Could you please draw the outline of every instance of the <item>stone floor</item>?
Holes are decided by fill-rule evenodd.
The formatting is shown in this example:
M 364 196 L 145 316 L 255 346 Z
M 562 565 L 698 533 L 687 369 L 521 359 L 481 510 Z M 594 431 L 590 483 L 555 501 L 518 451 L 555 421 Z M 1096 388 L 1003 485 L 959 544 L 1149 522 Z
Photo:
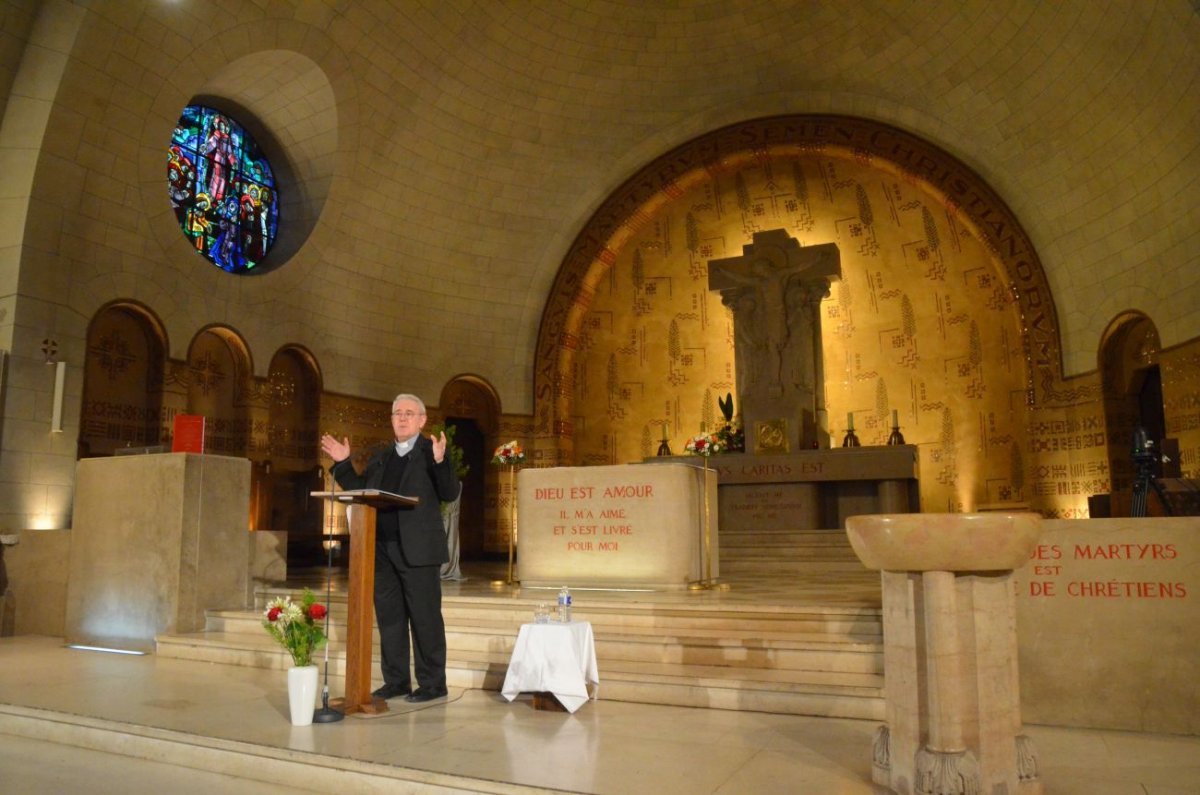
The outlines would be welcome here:
M 89 792 L 256 793 L 293 792 L 554 792 L 670 795 L 674 793 L 811 793 L 815 795 L 871 795 L 870 750 L 874 722 L 596 701 L 574 714 L 534 711 L 527 696 L 509 704 L 496 692 L 454 689 L 447 700 L 414 706 L 396 700 L 387 716 L 296 728 L 288 722 L 284 675 L 276 671 L 146 656 L 136 657 L 66 649 L 60 639 L 25 636 L 0 639 L 0 791 L 7 793 Z M 1200 791 L 1200 738 L 1035 726 L 1027 728 L 1040 753 L 1042 776 L 1048 795 L 1197 795 Z M 733 600 L 753 597 L 741 588 L 724 593 L 680 594 L 672 598 Z M 491 591 L 485 577 L 452 589 Z M 776 598 L 807 599 L 809 595 L 777 593 Z M 341 682 L 334 678 L 330 691 L 341 693 Z

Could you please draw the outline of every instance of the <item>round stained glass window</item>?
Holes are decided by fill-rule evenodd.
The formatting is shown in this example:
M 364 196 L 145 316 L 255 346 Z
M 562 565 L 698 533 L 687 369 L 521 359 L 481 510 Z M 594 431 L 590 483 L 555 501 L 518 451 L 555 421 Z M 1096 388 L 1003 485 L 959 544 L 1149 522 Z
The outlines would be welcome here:
M 276 237 L 278 222 L 278 195 L 271 167 L 258 145 L 239 124 L 226 114 L 202 105 L 189 105 L 185 109 L 173 133 L 168 154 L 168 187 L 170 199 L 180 226 L 196 251 L 223 270 L 233 273 L 248 273 L 260 268 Z

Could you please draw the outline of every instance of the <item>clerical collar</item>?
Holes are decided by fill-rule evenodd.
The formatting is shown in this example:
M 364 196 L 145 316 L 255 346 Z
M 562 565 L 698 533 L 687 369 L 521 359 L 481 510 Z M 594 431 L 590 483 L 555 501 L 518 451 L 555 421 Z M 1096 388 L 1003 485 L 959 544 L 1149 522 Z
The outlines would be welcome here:
M 415 444 L 417 436 L 415 436 L 407 440 L 395 442 L 395 449 L 398 456 L 402 457 L 408 454 Z

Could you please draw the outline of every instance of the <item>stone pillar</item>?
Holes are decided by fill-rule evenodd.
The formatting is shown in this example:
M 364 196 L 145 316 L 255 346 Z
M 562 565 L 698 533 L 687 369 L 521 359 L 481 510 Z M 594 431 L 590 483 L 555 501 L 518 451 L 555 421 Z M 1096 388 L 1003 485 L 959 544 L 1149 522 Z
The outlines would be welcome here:
M 709 261 L 709 289 L 719 291 L 725 304 L 734 314 L 735 354 L 739 408 L 747 435 L 747 453 L 780 453 L 829 446 L 824 400 L 824 377 L 820 322 L 820 302 L 829 294 L 830 280 L 841 277 L 840 255 L 834 243 L 803 247 L 783 229 L 756 233 L 752 243 L 743 247 L 743 256 Z
M 153 652 L 157 634 L 200 631 L 205 625 L 205 610 L 212 608 L 244 608 L 249 602 L 250 543 L 248 539 L 250 462 L 243 458 L 179 453 L 84 459 L 78 462 L 66 592 L 65 638 L 70 642 Z
M 906 513 L 910 511 L 910 505 L 908 484 L 901 480 L 880 480 L 877 487 L 877 496 L 880 509 L 879 513 Z
M 10 607 L 8 599 L 8 578 L 6 566 L 4 560 L 4 547 L 9 546 L 15 546 L 19 540 L 19 535 L 14 534 L 0 534 L 0 637 L 11 636 L 14 632 L 15 621 L 11 617 Z
M 1042 795 L 1033 745 L 1021 732 L 1013 570 L 1024 564 L 1040 536 L 1040 517 L 1035 514 L 902 514 L 849 517 L 846 531 L 864 566 L 881 571 L 883 590 L 886 723 L 877 733 L 872 754 L 874 782 L 900 795 Z

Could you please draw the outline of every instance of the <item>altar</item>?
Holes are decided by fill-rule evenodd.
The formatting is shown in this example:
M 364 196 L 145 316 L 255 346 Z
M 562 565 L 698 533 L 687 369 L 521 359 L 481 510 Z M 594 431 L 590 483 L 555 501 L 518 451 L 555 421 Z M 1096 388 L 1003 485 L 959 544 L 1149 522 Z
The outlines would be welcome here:
M 518 541 L 520 582 L 532 586 L 685 588 L 690 584 L 719 576 L 719 548 L 717 530 L 717 482 L 715 470 L 705 468 L 699 458 L 656 466 L 626 465 L 525 469 L 518 474 Z
M 85 459 L 78 461 L 68 569 L 65 633 L 68 642 L 153 652 L 157 634 L 191 632 L 204 629 L 207 608 L 243 608 L 251 601 L 250 551 L 253 538 L 249 533 L 250 462 L 243 458 L 187 453 L 169 453 Z
M 737 453 L 716 455 L 709 460 L 718 478 L 717 525 L 723 532 L 789 530 L 844 529 L 846 517 L 862 514 L 919 512 L 918 449 L 912 445 L 887 446 L 826 449 L 767 455 Z M 649 458 L 646 463 L 673 462 L 689 460 L 680 456 Z
M 711 459 L 719 480 L 719 526 L 725 530 L 807 530 L 844 528 L 846 517 L 862 514 L 919 512 L 918 448 L 914 445 L 897 445 L 807 450 L 782 454 L 722 454 Z

